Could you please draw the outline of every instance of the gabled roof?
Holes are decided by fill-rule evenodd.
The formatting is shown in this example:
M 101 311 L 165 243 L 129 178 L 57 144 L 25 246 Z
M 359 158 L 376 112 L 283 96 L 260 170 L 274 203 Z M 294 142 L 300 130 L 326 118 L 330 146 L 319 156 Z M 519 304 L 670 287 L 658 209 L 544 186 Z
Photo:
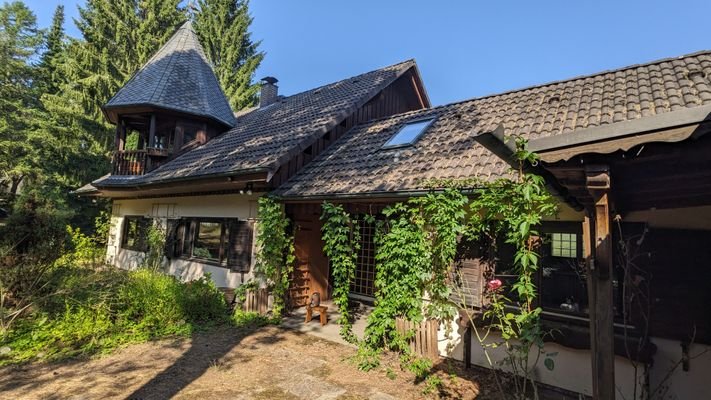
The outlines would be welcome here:
M 104 106 L 105 111 L 117 108 L 136 106 L 152 106 L 209 118 L 231 127 L 235 125 L 235 117 L 213 71 L 190 21 L 180 27 L 174 35 L 153 56 Z
M 391 84 L 410 69 L 417 69 L 413 59 L 280 99 L 269 106 L 257 108 L 238 116 L 236 126 L 225 133 L 142 176 L 113 176 L 95 181 L 94 185 L 100 187 L 130 185 L 142 185 L 215 176 L 221 176 L 252 172 L 265 172 L 272 175 L 282 164 L 300 153 Z
M 418 191 L 424 188 L 423 181 L 430 179 L 452 179 L 471 178 L 494 179 L 507 176 L 510 166 L 476 141 L 476 135 L 495 131 L 501 125 L 506 135 L 523 135 L 532 140 L 580 132 L 589 132 L 590 128 L 619 124 L 666 114 L 672 115 L 711 104 L 711 50 L 674 58 L 653 62 L 460 102 L 439 107 L 402 114 L 355 127 L 274 192 L 286 198 L 325 198 L 339 196 L 356 196 Z M 388 150 L 380 148 L 403 124 L 434 115 L 436 119 L 412 147 Z

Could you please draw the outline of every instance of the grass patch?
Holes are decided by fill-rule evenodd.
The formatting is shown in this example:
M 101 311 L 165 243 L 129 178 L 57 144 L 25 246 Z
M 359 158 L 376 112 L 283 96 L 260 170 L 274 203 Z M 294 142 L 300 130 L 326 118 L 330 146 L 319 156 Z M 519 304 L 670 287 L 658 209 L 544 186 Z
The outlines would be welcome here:
M 53 360 L 104 353 L 124 345 L 170 336 L 187 336 L 197 330 L 227 322 L 229 318 L 224 297 L 208 276 L 185 284 L 174 277 L 158 272 L 143 270 L 129 272 L 111 268 L 95 270 L 87 268 L 61 267 L 53 270 L 49 281 L 54 287 L 53 294 L 38 302 L 33 310 L 15 323 L 8 331 L 1 333 L 0 347 L 6 350 L 0 353 L 0 365 L 25 362 L 32 360 Z

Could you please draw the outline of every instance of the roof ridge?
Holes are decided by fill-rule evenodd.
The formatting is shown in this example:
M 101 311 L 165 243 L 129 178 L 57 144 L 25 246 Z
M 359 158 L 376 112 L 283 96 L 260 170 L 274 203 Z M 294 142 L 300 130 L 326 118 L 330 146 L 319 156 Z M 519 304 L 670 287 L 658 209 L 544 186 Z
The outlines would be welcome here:
M 496 93 L 492 93 L 480 96 L 448 103 L 447 105 L 451 105 L 464 102 L 483 99 L 511 94 L 528 90 L 536 89 L 579 80 L 591 78 L 599 76 L 652 65 L 659 64 L 666 62 L 678 60 L 705 54 L 711 54 L 711 49 L 702 50 L 682 55 L 663 58 L 641 63 L 638 63 L 622 67 L 605 70 L 585 75 L 577 75 L 570 78 L 556 80 L 547 82 L 504 91 Z
M 413 115 L 439 111 L 446 108 L 474 102 L 486 99 L 544 87 L 593 77 L 646 66 L 687 58 L 704 54 L 711 54 L 711 50 L 702 50 L 696 52 L 674 57 L 669 57 L 648 62 L 635 64 L 620 68 L 602 71 L 588 75 L 582 75 L 567 79 L 558 80 L 507 91 L 459 100 L 423 109 L 414 110 L 388 116 L 372 119 L 352 127 L 352 129 L 360 126 L 373 124 L 384 121 L 407 117 Z
M 320 89 L 328 86 L 336 84 L 340 82 L 347 81 L 362 76 L 376 72 L 391 68 L 402 65 L 409 64 L 408 68 L 416 64 L 415 58 L 411 58 L 406 60 L 393 64 L 374 69 L 372 70 L 355 75 L 324 84 L 313 88 L 296 93 L 291 95 L 285 96 L 285 99 L 302 94 Z

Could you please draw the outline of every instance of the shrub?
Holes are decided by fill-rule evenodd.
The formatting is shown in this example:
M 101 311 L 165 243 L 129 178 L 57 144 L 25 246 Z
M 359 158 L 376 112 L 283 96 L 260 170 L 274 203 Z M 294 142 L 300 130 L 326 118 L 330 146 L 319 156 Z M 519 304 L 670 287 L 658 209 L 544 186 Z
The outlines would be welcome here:
M 153 271 L 143 270 L 129 272 L 112 268 L 98 269 L 59 266 L 53 269 L 50 278 L 53 295 L 38 301 L 34 312 L 18 321 L 0 340 L 0 348 L 7 348 L 0 352 L 0 365 L 38 358 L 47 360 L 105 352 L 122 345 L 172 335 L 187 335 L 204 325 L 219 323 L 227 321 L 227 308 L 222 294 L 207 276 L 193 282 L 183 283 L 174 277 Z
M 256 312 L 246 312 L 239 309 L 236 309 L 232 317 L 232 322 L 235 326 L 239 327 L 250 328 L 256 328 L 266 326 L 272 324 L 277 324 L 281 321 L 279 317 L 269 317 L 265 315 L 260 314 Z
M 196 322 L 221 321 L 226 319 L 227 304 L 224 296 L 207 274 L 199 279 L 186 283 L 182 285 L 183 292 L 181 298 L 181 304 L 184 316 L 191 322 Z

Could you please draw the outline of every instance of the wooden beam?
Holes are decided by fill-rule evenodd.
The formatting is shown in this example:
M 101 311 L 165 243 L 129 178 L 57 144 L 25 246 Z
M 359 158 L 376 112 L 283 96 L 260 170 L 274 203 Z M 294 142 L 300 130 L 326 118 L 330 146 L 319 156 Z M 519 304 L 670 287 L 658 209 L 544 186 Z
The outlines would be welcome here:
M 587 278 L 589 297 L 591 349 L 592 359 L 593 397 L 597 400 L 615 400 L 614 345 L 613 278 L 613 262 L 610 207 L 610 176 L 608 166 L 586 166 L 586 172 L 588 189 L 594 201 L 594 206 L 589 210 L 584 222 L 583 234 L 588 247 L 584 250 L 588 260 L 588 269 Z
M 149 133 L 148 143 L 147 147 L 150 148 L 155 147 L 155 142 L 156 120 L 156 115 L 152 113 L 150 118 Z

